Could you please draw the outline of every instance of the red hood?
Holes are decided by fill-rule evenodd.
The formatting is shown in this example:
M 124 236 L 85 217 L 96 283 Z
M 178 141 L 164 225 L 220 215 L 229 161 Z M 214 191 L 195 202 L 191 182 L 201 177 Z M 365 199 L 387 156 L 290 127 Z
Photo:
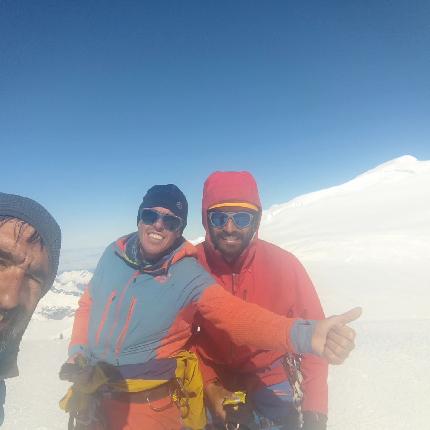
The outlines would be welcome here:
M 204 228 L 207 232 L 207 212 L 208 208 L 216 204 L 222 203 L 243 202 L 250 203 L 258 207 L 261 214 L 261 205 L 257 185 L 254 178 L 250 173 L 245 171 L 239 172 L 222 172 L 218 171 L 211 174 L 207 179 L 204 184 L 202 203 L 202 220 Z
M 209 208 L 216 204 L 224 203 L 243 202 L 253 204 L 259 208 L 259 214 L 261 217 L 261 204 L 258 190 L 256 182 L 252 175 L 248 172 L 244 171 L 240 172 L 226 172 L 216 171 L 209 176 L 204 184 L 202 203 L 202 222 L 206 232 L 206 246 L 209 246 L 211 255 L 218 259 L 224 260 L 219 252 L 215 250 L 208 232 L 207 219 L 207 212 Z M 254 247 L 252 246 L 257 237 L 257 232 L 252 242 L 244 252 L 240 259 L 236 262 L 235 266 L 240 266 L 251 257 L 249 252 Z

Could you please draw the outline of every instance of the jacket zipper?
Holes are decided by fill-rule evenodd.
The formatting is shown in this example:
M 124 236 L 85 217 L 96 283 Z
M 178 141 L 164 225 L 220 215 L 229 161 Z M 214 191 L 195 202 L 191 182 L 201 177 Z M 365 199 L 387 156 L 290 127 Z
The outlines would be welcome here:
M 236 296 L 237 290 L 237 275 L 236 273 L 232 273 L 232 292 L 234 296 Z M 232 342 L 230 342 L 230 358 L 229 362 L 232 363 L 233 360 L 234 346 Z
M 118 358 L 119 355 L 128 330 L 132 316 L 133 315 L 136 302 L 137 301 L 135 297 L 133 297 L 128 312 L 126 321 L 124 326 L 119 336 L 118 337 L 115 348 L 115 353 Z
M 237 280 L 237 275 L 238 274 L 234 273 L 232 275 L 232 291 L 233 295 L 236 295 L 237 291 L 237 283 L 236 278 Z
M 107 356 L 109 349 L 112 344 L 110 341 L 112 339 L 120 317 L 120 312 L 123 300 L 127 291 L 129 287 L 135 280 L 140 273 L 139 271 L 135 271 L 126 284 L 121 293 L 119 297 L 118 302 L 115 309 L 114 316 L 114 320 L 110 330 L 109 335 L 106 339 L 103 356 Z
M 103 329 L 112 304 L 116 297 L 116 291 L 112 291 L 107 300 L 102 316 L 102 318 L 96 333 L 96 346 L 99 343 L 101 334 Z

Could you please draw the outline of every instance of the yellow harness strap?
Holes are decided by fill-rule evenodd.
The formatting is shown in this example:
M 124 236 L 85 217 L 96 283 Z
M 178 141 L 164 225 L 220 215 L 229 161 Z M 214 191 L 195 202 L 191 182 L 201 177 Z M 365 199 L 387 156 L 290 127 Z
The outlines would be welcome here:
M 100 366 L 95 365 L 93 368 L 89 379 L 84 383 L 74 383 L 68 390 L 65 396 L 59 401 L 60 408 L 69 413 L 72 409 L 85 412 L 87 409 L 90 402 L 90 399 L 95 392 L 102 386 L 108 382 L 108 378 Z M 84 361 L 82 360 L 78 363 L 82 368 L 84 365 Z
M 177 380 L 180 385 L 180 389 L 173 397 L 174 401 L 178 404 L 181 410 L 181 416 L 186 427 L 195 430 L 204 429 L 206 422 L 206 417 L 204 404 L 203 387 L 203 381 L 198 362 L 197 356 L 193 353 L 187 351 L 183 351 L 175 356 L 177 361 L 176 376 Z
M 176 366 L 175 375 L 178 386 L 172 394 L 172 398 L 180 409 L 182 418 L 185 426 L 192 430 L 199 430 L 204 429 L 206 422 L 203 393 L 203 380 L 200 372 L 196 355 L 187 351 L 183 351 L 174 356 L 176 360 Z M 102 385 L 107 385 L 113 392 L 127 392 L 132 393 L 150 390 L 168 382 L 168 380 L 125 379 L 119 382 L 109 382 L 108 378 L 100 366 L 96 364 L 93 368 L 90 379 L 85 383 L 74 383 L 60 402 L 60 408 L 66 412 L 76 411 L 85 413 L 93 395 Z

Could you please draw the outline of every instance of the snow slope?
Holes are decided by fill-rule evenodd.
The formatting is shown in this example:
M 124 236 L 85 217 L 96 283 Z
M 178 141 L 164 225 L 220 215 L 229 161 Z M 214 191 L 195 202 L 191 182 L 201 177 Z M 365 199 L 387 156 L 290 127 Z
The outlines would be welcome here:
M 430 274 L 428 268 L 430 257 L 430 161 L 419 161 L 410 156 L 404 156 L 381 165 L 341 185 L 302 196 L 264 211 L 259 237 L 273 242 L 297 255 L 310 273 L 327 313 L 341 312 L 350 306 L 361 305 L 364 309 L 363 318 L 354 324 L 358 332 L 357 348 L 344 366 L 331 367 L 329 381 L 330 393 L 329 430 L 407 430 L 426 429 L 430 420 L 430 310 Z M 58 369 L 66 357 L 67 343 L 72 324 L 72 314 L 82 290 L 93 274 L 87 271 L 72 271 L 59 274 L 53 288 L 40 303 L 23 341 L 20 357 L 21 377 L 8 381 L 5 429 L 53 430 L 67 428 L 67 418 L 56 405 L 68 386 L 57 379 Z M 91 267 L 82 261 L 76 266 L 69 260 L 69 268 Z
M 430 260 L 430 161 L 419 161 L 410 156 L 404 156 L 381 165 L 342 185 L 301 196 L 281 205 L 276 205 L 264 212 L 259 237 L 275 243 L 297 255 L 310 272 L 328 312 L 336 312 L 345 305 L 360 304 L 365 308 L 364 319 L 407 318 L 429 318 L 428 299 L 429 276 L 427 268 Z

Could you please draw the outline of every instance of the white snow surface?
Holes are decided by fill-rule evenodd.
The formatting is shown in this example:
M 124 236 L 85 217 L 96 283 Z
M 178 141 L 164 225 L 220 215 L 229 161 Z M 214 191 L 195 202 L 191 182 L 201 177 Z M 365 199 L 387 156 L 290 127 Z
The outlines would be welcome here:
M 404 156 L 385 163 L 341 185 L 304 195 L 264 211 L 259 236 L 295 254 L 305 266 L 313 280 L 327 314 L 338 313 L 358 304 L 364 308 L 363 318 L 353 324 L 357 332 L 356 349 L 344 365 L 329 368 L 329 430 L 420 430 L 430 428 L 430 269 L 430 161 L 420 161 L 411 156 Z M 24 337 L 19 358 L 21 376 L 7 381 L 6 418 L 3 429 L 55 430 L 67 428 L 67 416 L 57 406 L 68 385 L 57 378 L 58 370 L 66 358 L 68 341 L 79 296 L 93 274 L 88 270 L 62 272 L 58 277 L 52 289 L 42 300 Z M 72 261 L 67 262 L 70 268 L 91 267 L 79 260 L 82 265 L 73 267 Z

